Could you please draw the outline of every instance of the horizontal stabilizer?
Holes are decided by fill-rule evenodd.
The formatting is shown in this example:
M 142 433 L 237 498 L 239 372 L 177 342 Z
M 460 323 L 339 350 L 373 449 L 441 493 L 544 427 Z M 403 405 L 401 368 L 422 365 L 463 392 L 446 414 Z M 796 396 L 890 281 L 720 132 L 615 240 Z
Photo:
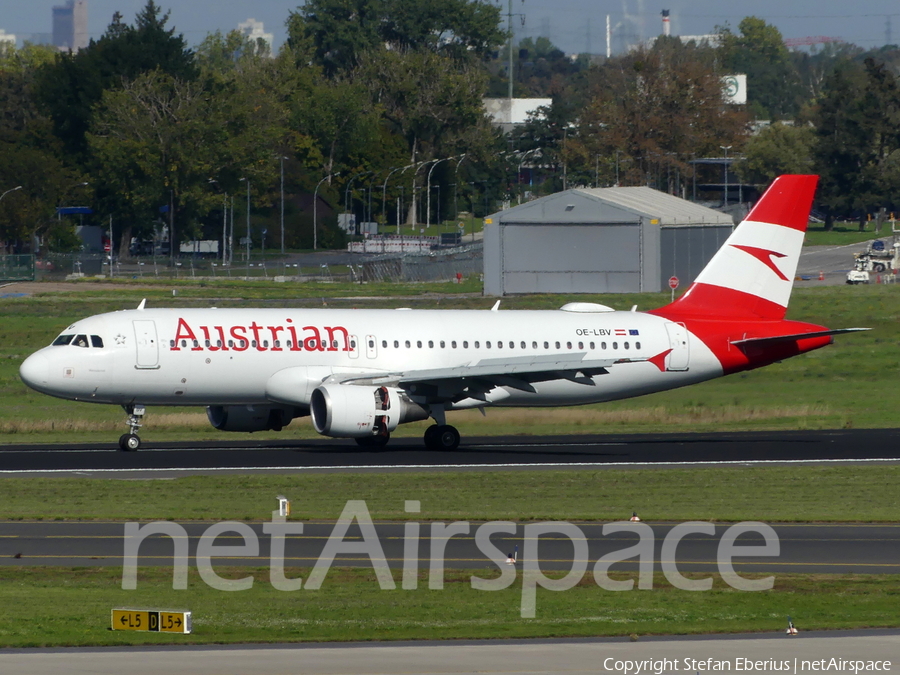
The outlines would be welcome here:
M 871 330 L 870 328 L 858 328 L 849 328 L 828 330 L 777 336 L 748 338 L 731 341 L 732 345 L 738 346 L 750 344 L 759 345 L 793 341 L 795 340 L 822 337 L 855 332 Z

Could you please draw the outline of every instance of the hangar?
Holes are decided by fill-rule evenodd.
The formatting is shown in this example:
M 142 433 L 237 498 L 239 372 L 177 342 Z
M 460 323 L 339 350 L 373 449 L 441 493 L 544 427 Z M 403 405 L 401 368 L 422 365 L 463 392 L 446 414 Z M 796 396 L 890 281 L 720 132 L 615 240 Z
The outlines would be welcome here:
M 516 206 L 484 219 L 484 294 L 492 296 L 532 293 L 598 293 L 657 292 L 668 287 L 668 278 L 677 276 L 682 288 L 692 281 L 733 230 L 734 224 L 731 216 L 648 187 L 611 187 L 567 190 Z

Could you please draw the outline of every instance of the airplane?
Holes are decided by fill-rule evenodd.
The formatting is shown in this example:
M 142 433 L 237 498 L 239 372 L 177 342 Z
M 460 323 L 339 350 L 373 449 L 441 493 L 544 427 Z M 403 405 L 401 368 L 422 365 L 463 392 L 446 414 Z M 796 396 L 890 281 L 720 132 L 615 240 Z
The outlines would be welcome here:
M 461 443 L 458 430 L 447 423 L 447 412 L 471 408 L 581 405 L 616 400 L 677 388 L 774 363 L 831 344 L 833 336 L 866 328 L 833 329 L 784 319 L 818 177 L 809 175 L 779 176 L 683 295 L 667 306 L 645 312 L 619 311 L 591 302 L 571 302 L 556 310 L 499 310 L 499 301 L 490 310 L 332 309 L 150 309 L 143 300 L 137 308 L 98 315 L 73 322 L 48 346 L 29 356 L 20 367 L 21 380 L 37 391 L 64 399 L 119 405 L 126 409 L 129 432 L 119 438 L 120 450 L 137 451 L 145 406 L 205 406 L 212 427 L 231 432 L 279 431 L 296 418 L 310 415 L 316 432 L 327 437 L 355 439 L 360 446 L 384 446 L 399 424 L 434 419 L 423 435 L 426 449 L 453 450 Z

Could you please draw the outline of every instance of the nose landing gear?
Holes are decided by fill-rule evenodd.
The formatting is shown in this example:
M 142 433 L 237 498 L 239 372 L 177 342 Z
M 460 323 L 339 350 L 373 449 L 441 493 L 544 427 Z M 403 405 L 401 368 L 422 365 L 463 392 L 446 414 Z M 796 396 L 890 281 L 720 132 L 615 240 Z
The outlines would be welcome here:
M 119 448 L 123 451 L 137 451 L 142 443 L 136 431 L 142 427 L 142 420 L 146 408 L 142 405 L 129 405 L 124 407 L 129 416 L 126 424 L 130 427 L 130 432 L 121 436 L 119 440 Z

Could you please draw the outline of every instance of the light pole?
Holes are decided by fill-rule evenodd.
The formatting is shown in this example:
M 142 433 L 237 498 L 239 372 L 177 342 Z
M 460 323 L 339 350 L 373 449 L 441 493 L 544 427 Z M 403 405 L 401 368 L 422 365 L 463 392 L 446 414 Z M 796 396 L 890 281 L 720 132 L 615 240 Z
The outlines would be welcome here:
M 426 191 L 427 202 L 426 217 L 426 228 L 430 227 L 430 217 L 431 213 L 430 206 L 431 201 L 430 180 L 433 171 L 440 162 L 458 158 L 454 156 L 450 157 L 433 160 L 433 163 L 427 174 Z
M 23 188 L 23 187 L 24 186 L 20 185 L 18 186 L 13 188 L 6 191 L 1 194 L 0 195 L 0 201 L 8 194 L 11 192 L 17 191 Z
M 382 211 L 385 221 L 385 229 L 387 226 L 386 203 L 386 187 L 389 179 L 392 174 L 400 170 L 404 170 L 413 165 L 408 165 L 403 167 L 398 167 L 390 169 L 386 177 L 382 187 L 382 199 L 383 203 L 382 207 Z
M 228 247 L 227 243 L 228 239 L 227 236 L 228 226 L 227 228 L 228 220 L 227 218 L 228 214 L 228 192 L 223 192 L 223 217 L 222 262 L 223 268 L 227 263 L 227 253 Z M 210 178 L 208 182 L 212 184 L 220 185 L 217 180 Z
M 730 145 L 726 146 L 720 146 L 721 149 L 723 149 L 725 157 L 724 170 L 724 208 L 726 208 L 727 210 L 728 202 L 728 151 L 733 146 Z
M 246 191 L 246 247 L 245 251 L 246 261 L 249 265 L 250 255 L 250 239 L 251 235 L 250 224 L 250 182 L 248 178 L 244 177 L 239 180 L 246 183 L 247 190 Z
M 328 175 L 319 181 L 314 191 L 314 196 L 313 209 L 314 213 L 313 234 L 313 247 L 315 251 L 317 248 L 317 229 L 318 225 L 317 220 L 317 195 L 319 188 L 323 182 L 330 179 L 331 177 L 340 175 L 340 172 L 336 172 Z
M 371 172 L 367 170 L 359 173 L 351 177 L 348 182 L 345 191 L 345 213 L 348 214 L 348 219 L 349 221 L 350 205 L 350 196 L 352 184 L 355 179 Z
M 467 157 L 467 153 L 463 153 L 457 162 L 455 167 L 454 174 L 454 221 L 458 218 L 457 185 L 458 185 L 458 172 L 460 165 Z

